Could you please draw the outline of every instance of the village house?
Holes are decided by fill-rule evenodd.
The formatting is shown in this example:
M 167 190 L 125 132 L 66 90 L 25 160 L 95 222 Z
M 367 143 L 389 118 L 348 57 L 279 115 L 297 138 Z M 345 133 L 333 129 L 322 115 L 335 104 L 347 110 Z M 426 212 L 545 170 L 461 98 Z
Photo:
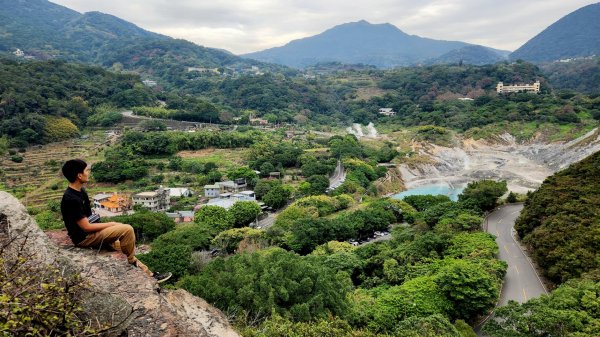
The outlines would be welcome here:
M 182 188 L 167 188 L 169 192 L 169 195 L 171 198 L 176 197 L 190 197 L 193 195 L 193 191 L 192 191 L 189 189 L 184 187 Z
M 194 220 L 195 213 L 192 211 L 179 211 L 175 212 L 166 212 L 165 214 L 175 222 L 178 223 L 186 223 L 193 222 Z
M 230 181 L 218 182 L 212 185 L 204 185 L 204 195 L 209 198 L 214 198 L 218 197 L 224 193 L 237 193 L 243 191 L 247 188 L 247 184 L 245 178 L 239 178 L 234 181 Z
M 111 193 L 100 193 L 93 196 L 93 207 L 97 209 L 101 209 L 106 210 L 113 213 L 120 213 L 127 210 L 131 209 L 131 201 L 128 195 L 123 194 Z
M 204 195 L 209 198 L 213 198 L 218 197 L 221 192 L 221 189 L 219 185 L 217 184 L 213 184 L 215 185 L 205 185 L 204 188 Z
M 143 192 L 134 194 L 132 198 L 135 205 L 139 205 L 149 209 L 149 210 L 157 212 L 160 211 L 164 211 L 168 209 L 170 201 L 169 191 L 161 186 L 158 190 L 151 192 Z
M 215 183 L 220 186 L 222 192 L 224 192 L 237 193 L 246 189 L 247 188 L 247 184 L 245 179 L 244 178 L 240 178 L 233 181 L 227 181 Z

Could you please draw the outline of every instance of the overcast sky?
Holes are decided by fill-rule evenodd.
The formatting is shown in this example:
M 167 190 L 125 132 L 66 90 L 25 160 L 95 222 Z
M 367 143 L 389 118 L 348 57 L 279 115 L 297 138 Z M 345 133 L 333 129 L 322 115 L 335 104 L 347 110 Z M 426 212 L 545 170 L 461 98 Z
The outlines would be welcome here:
M 560 18 L 579 8 L 598 1 L 574 0 L 390 0 L 199 0 L 50 0 L 80 12 L 98 11 L 114 15 L 148 30 L 177 38 L 183 38 L 204 46 L 225 49 L 236 54 L 246 53 L 283 45 L 292 40 L 315 35 L 336 25 L 365 19 L 371 23 L 391 23 L 407 33 L 435 39 L 456 40 L 513 51 Z

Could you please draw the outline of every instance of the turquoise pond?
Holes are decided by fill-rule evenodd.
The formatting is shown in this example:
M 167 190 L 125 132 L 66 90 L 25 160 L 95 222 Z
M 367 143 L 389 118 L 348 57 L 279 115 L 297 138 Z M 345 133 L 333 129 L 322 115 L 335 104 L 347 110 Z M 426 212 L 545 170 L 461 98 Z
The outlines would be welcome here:
M 392 198 L 401 199 L 407 196 L 418 195 L 445 195 L 449 196 L 451 200 L 456 201 L 458 200 L 458 195 L 463 191 L 465 186 L 461 184 L 457 186 L 450 186 L 447 184 L 434 184 L 430 185 L 426 185 L 410 189 L 394 195 Z

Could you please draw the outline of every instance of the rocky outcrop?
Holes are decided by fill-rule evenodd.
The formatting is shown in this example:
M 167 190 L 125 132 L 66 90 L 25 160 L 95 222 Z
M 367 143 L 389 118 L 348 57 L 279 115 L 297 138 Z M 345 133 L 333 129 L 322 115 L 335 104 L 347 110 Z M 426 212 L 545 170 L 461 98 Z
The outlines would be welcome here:
M 239 336 L 230 326 L 225 316 L 217 309 L 212 307 L 203 300 L 192 295 L 183 290 L 166 290 L 159 288 L 158 284 L 140 270 L 129 265 L 122 253 L 101 251 L 73 247 L 64 231 L 52 232 L 47 235 L 39 229 L 24 207 L 16 198 L 5 192 L 0 192 L 0 235 L 10 239 L 27 240 L 27 244 L 18 246 L 30 250 L 29 255 L 34 259 L 31 263 L 56 264 L 67 273 L 77 273 L 92 286 L 83 297 L 83 307 L 88 321 L 95 327 L 102 327 L 104 336 L 178 336 L 235 337 Z M 9 249 L 2 251 L 4 258 L 9 258 L 12 253 Z

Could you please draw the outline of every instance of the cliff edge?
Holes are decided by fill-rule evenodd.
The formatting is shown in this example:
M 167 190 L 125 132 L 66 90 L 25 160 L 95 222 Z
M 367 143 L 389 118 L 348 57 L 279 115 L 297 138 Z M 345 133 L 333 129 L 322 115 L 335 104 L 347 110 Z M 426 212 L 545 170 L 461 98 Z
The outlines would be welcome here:
M 174 336 L 239 337 L 239 334 L 232 329 L 223 313 L 203 300 L 190 294 L 184 290 L 167 290 L 159 288 L 157 283 L 140 270 L 129 265 L 122 254 L 73 247 L 66 238 L 66 232 L 54 232 L 46 234 L 41 230 L 22 204 L 10 194 L 0 191 L 0 237 L 12 244 L 1 250 L 3 259 L 8 260 L 15 256 L 16 249 L 27 250 L 26 255 L 31 256 L 31 264 L 44 264 L 58 266 L 65 275 L 79 274 L 89 286 L 82 301 L 83 313 L 89 325 L 101 331 L 101 336 Z

